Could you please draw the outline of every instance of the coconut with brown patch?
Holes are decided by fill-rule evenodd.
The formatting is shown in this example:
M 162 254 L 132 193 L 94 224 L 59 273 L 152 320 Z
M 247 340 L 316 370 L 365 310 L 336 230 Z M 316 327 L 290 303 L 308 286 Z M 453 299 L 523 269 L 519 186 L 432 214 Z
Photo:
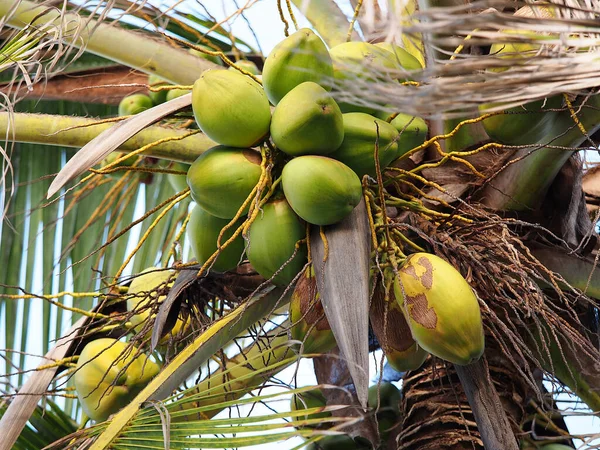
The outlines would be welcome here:
M 460 365 L 467 365 L 479 359 L 484 350 L 484 334 L 478 300 L 470 286 L 460 273 L 450 264 L 437 256 L 425 253 L 415 253 L 407 258 L 394 281 L 394 294 L 405 314 L 413 337 L 420 346 L 431 354 L 450 362 Z

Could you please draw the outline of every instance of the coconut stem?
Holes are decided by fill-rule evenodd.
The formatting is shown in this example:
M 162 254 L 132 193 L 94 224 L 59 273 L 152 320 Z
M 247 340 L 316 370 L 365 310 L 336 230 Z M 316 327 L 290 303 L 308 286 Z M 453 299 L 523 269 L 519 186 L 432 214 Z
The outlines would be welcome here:
M 6 137 L 9 141 L 22 142 L 80 148 L 104 131 L 112 126 L 112 122 L 96 124 L 97 120 L 86 118 L 69 116 L 17 113 L 0 112 L 0 130 L 8 130 Z M 181 140 L 171 141 L 151 147 L 144 155 L 169 160 L 191 163 L 206 150 L 217 145 L 203 134 L 197 134 Z M 133 151 L 158 140 L 187 134 L 190 130 L 180 130 L 157 126 L 151 126 L 140 132 L 124 143 L 118 150 L 122 152 Z
M 0 1 L 0 17 L 6 18 L 9 26 L 21 29 L 33 22 L 38 26 L 49 24 L 60 28 L 63 42 L 139 70 L 149 74 L 155 73 L 162 78 L 175 84 L 193 84 L 200 74 L 206 70 L 220 67 L 213 63 L 190 54 L 184 49 L 175 48 L 164 41 L 149 38 L 148 34 L 124 29 L 112 23 L 105 23 L 80 16 L 72 12 L 62 12 L 57 8 L 50 10 L 45 6 L 40 6 L 31 1 L 21 0 L 14 13 L 9 17 L 14 5 L 9 1 Z

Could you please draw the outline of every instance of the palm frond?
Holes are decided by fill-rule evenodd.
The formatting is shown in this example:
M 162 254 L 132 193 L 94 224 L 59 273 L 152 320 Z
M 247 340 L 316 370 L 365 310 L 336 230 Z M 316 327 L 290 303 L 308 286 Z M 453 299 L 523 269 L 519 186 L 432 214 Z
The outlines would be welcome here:
M 62 409 L 55 403 L 51 399 L 46 399 L 43 406 L 37 405 L 26 426 L 18 437 L 12 448 L 15 450 L 38 450 L 51 444 L 76 431 L 78 427 L 71 417 L 64 413 Z M 0 419 L 6 411 L 7 403 L 0 405 Z

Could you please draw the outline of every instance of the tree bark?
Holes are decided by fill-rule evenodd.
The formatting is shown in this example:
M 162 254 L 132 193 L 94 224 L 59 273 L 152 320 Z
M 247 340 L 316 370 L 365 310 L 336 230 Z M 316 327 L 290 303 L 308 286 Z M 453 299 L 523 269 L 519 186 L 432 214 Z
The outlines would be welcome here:
M 439 359 L 429 357 L 420 370 L 408 372 L 404 377 L 403 396 L 401 405 L 402 427 L 398 437 L 398 449 L 403 450 L 487 450 L 498 448 L 503 450 L 511 448 L 510 441 L 517 441 L 520 426 L 526 413 L 525 406 L 532 393 L 530 387 L 515 375 L 515 371 L 496 346 L 488 339 L 486 356 L 489 367 L 489 379 L 498 394 L 499 405 L 505 412 L 511 437 L 507 442 L 500 441 L 500 447 L 485 447 L 483 437 L 490 431 L 482 429 L 487 425 L 477 423 L 479 419 L 470 404 L 455 367 Z

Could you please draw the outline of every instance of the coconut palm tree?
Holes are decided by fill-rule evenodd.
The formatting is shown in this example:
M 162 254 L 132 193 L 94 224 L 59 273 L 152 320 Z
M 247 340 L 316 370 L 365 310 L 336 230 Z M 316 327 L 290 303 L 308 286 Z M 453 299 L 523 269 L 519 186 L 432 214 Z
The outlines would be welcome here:
M 203 9 L 181 2 L 168 9 L 145 2 L 0 2 L 2 94 L 3 176 L 0 296 L 4 335 L 4 377 L 0 448 L 226 448 L 268 444 L 300 436 L 309 444 L 323 445 L 335 435 L 352 448 L 452 449 L 473 448 L 499 449 L 542 448 L 554 443 L 572 447 L 574 437 L 589 445 L 599 434 L 570 435 L 555 401 L 558 392 L 575 394 L 574 414 L 600 413 L 600 355 L 598 337 L 597 213 L 594 170 L 586 172 L 580 150 L 596 148 L 600 117 L 598 46 L 600 5 L 591 0 L 524 6 L 511 1 L 497 3 L 297 0 L 277 2 L 283 38 L 293 32 L 302 14 L 331 50 L 348 40 L 389 44 L 390 65 L 367 62 L 339 64 L 327 84 L 338 103 L 381 117 L 372 146 L 377 160 L 386 149 L 384 128 L 407 116 L 390 145 L 403 141 L 420 119 L 428 134 L 362 179 L 362 201 L 341 223 L 310 227 L 282 269 L 265 278 L 241 257 L 229 271 L 210 270 L 215 260 L 266 210 L 265 203 L 277 191 L 280 155 L 271 141 L 260 147 L 260 182 L 247 200 L 251 213 L 220 236 L 222 247 L 200 264 L 187 256 L 190 190 L 183 181 L 188 165 L 217 144 L 196 126 L 188 92 L 202 73 L 225 64 L 260 83 L 239 61 L 250 60 L 262 68 L 265 57 Z M 380 383 L 368 390 L 369 351 L 380 348 L 402 373 L 401 400 Z M 312 356 L 323 404 L 308 404 L 315 387 L 287 386 L 276 378 L 280 371 Z M 169 100 L 135 115 L 115 117 L 120 99 L 136 92 L 163 98 L 168 91 Z M 282 285 L 276 277 L 305 244 L 315 276 L 304 270 Z M 463 330 L 482 328 L 472 317 L 482 318 L 486 352 Z M 291 393 L 306 407 L 284 412 L 278 404 Z M 406 351 L 407 343 L 422 356 L 417 363 L 392 356 Z M 254 2 L 248 2 L 227 19 L 241 19 Z M 443 334 L 457 323 L 464 324 L 454 335 Z M 455 357 L 467 346 L 478 354 Z M 91 387 L 82 395 L 83 380 Z

